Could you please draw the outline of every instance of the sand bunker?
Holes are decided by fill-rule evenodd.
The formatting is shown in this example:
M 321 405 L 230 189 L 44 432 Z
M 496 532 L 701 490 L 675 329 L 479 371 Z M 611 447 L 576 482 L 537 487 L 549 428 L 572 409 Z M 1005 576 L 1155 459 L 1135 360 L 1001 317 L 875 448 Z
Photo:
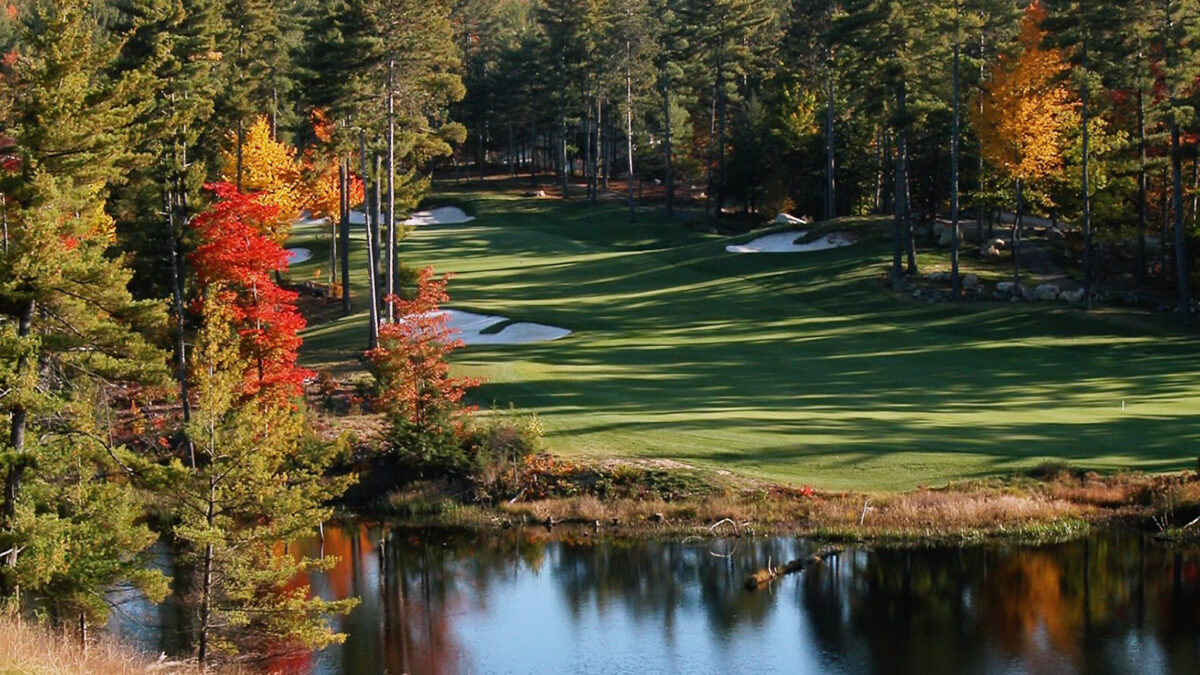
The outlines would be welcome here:
M 465 223 L 473 221 L 475 217 L 467 215 L 460 207 L 446 206 L 413 213 L 403 224 L 410 226 L 448 225 Z M 359 210 L 350 212 L 350 225 L 366 225 L 366 212 Z M 327 223 L 327 220 L 316 220 L 309 219 L 298 221 L 299 225 L 322 223 Z
M 450 206 L 446 207 L 439 207 L 426 211 L 415 212 L 403 224 L 412 226 L 457 224 L 466 223 L 474 220 L 473 216 L 468 216 L 461 208 Z
M 813 241 L 797 244 L 796 240 L 808 234 L 802 231 L 787 231 L 764 236 L 742 245 L 730 245 L 725 248 L 729 253 L 795 253 L 821 251 L 851 245 L 855 241 L 843 233 L 832 233 Z
M 476 314 L 460 310 L 448 309 L 441 311 L 448 316 L 447 324 L 456 339 L 461 339 L 466 345 L 498 345 L 521 344 L 558 340 L 571 334 L 571 330 L 541 324 L 522 322 L 511 323 L 496 333 L 482 333 L 488 328 L 507 321 L 507 317 Z
M 306 248 L 299 247 L 285 249 L 289 256 L 288 261 L 289 264 L 295 264 L 302 263 L 312 258 L 312 252 Z

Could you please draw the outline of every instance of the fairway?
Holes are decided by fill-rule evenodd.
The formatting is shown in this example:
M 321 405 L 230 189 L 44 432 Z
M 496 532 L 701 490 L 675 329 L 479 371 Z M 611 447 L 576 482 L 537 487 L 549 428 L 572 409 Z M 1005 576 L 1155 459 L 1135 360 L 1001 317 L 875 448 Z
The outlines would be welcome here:
M 456 309 L 567 328 L 574 333 L 556 342 L 468 347 L 453 356 L 457 372 L 488 378 L 472 399 L 481 406 L 536 412 L 546 426 L 549 449 L 567 456 L 659 458 L 832 490 L 894 490 L 1014 472 L 1053 458 L 1087 469 L 1161 471 L 1195 467 L 1200 435 L 1200 341 L 1162 319 L 1102 311 L 1089 315 L 1059 304 L 922 305 L 884 293 L 879 282 L 889 255 L 887 242 L 867 240 L 851 246 L 811 253 L 742 255 L 727 253 L 726 246 L 751 240 L 698 233 L 645 212 L 633 226 L 620 206 L 523 199 L 490 193 L 454 194 L 475 201 L 478 218 L 470 223 L 415 228 L 400 246 L 405 263 L 458 274 L 449 289 Z M 310 327 L 305 334 L 304 361 L 312 368 L 348 363 L 366 343 L 365 310 L 355 316 Z M 298 226 L 289 245 L 311 248 L 314 258 L 293 268 L 293 279 L 305 279 L 328 267 L 328 245 L 314 225 Z M 365 247 L 358 232 L 355 271 L 361 270 Z M 360 273 L 356 307 L 363 309 Z

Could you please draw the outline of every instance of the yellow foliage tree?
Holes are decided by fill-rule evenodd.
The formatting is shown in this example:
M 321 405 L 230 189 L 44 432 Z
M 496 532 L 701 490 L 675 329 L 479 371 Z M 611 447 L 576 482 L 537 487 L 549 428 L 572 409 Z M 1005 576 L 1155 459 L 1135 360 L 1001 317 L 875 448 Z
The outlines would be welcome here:
M 340 216 L 340 202 L 341 198 L 339 169 L 335 162 L 329 161 L 324 168 L 316 175 L 308 186 L 307 207 L 313 218 L 324 218 L 336 222 Z M 349 199 L 352 208 L 362 205 L 365 200 L 365 190 L 363 180 L 356 175 L 350 174 Z
M 246 131 L 242 149 L 242 170 L 241 191 L 260 193 L 260 203 L 278 208 L 278 218 L 265 224 L 265 233 L 278 243 L 282 243 L 289 234 L 291 225 L 299 216 L 307 200 L 307 196 L 300 165 L 295 149 L 272 138 L 269 123 L 266 117 L 259 117 Z M 222 175 L 225 181 L 237 184 L 237 136 L 231 135 L 231 142 L 223 156 L 225 169 Z
M 1062 172 L 1069 130 L 1079 124 L 1078 102 L 1063 78 L 1069 68 L 1058 49 L 1043 49 L 1042 42 L 1046 34 L 1040 25 L 1046 13 L 1036 0 L 1026 11 L 1019 38 L 1024 50 L 1014 58 L 1000 57 L 991 69 L 991 78 L 983 87 L 978 106 L 972 106 L 975 126 L 978 131 L 985 160 L 1016 184 L 1017 210 L 1013 229 L 1014 281 L 1019 289 L 1019 253 L 1021 224 L 1024 208 L 1023 191 L 1029 184 L 1037 184 Z

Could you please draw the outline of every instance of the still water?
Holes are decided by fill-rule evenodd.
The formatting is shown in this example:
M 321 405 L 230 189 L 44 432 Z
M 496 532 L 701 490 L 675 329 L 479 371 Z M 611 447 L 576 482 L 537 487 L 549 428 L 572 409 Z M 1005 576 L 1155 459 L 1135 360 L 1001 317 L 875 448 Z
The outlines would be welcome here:
M 594 543 L 587 534 L 551 542 L 542 530 L 485 536 L 358 525 L 326 529 L 324 541 L 302 542 L 299 549 L 341 559 L 330 571 L 304 580 L 323 598 L 361 597 L 361 605 L 336 625 L 349 636 L 344 645 L 272 665 L 275 672 L 354 673 L 1200 673 L 1200 546 L 1166 546 L 1129 531 L 1107 532 L 1069 543 L 1035 546 L 998 545 L 901 549 L 850 547 L 837 556 L 758 591 L 746 591 L 743 580 L 757 568 L 806 556 L 817 548 L 813 542 L 789 538 Z M 147 650 L 172 649 L 170 611 L 146 607 L 113 616 L 111 630 L 140 641 Z

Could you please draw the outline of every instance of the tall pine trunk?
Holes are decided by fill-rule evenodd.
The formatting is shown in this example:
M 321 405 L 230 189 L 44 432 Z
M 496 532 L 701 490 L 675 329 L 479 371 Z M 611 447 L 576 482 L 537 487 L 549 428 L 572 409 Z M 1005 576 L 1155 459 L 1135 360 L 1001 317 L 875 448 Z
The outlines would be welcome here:
M 10 447 L 15 459 L 8 461 L 3 507 L 4 527 L 12 528 L 16 503 L 27 462 L 25 451 L 28 411 L 24 404 L 15 404 L 10 412 Z M 18 319 L 17 338 L 23 343 L 30 336 L 35 306 L 35 301 L 31 299 L 22 302 Z M 33 367 L 27 350 L 22 349 L 15 370 L 18 381 L 28 380 Z M 8 565 L 13 565 L 16 553 L 9 553 Z
M 827 103 L 825 132 L 826 140 L 826 175 L 824 216 L 826 220 L 834 218 L 836 214 L 835 172 L 836 168 L 835 159 L 835 131 L 834 127 L 835 113 L 834 86 L 832 64 L 830 64 L 826 77 Z
M 348 157 L 342 160 L 343 189 L 345 204 L 339 232 L 340 243 L 341 267 L 342 314 L 347 317 L 351 312 L 349 252 L 350 242 L 351 194 L 350 190 L 352 179 L 350 168 L 350 159 Z
M 1024 213 L 1024 181 L 1019 178 L 1016 182 L 1016 192 L 1017 210 L 1014 219 L 1011 238 L 1014 270 L 1013 277 L 1014 286 L 1013 290 L 1014 294 L 1020 294 L 1020 253 L 1021 235 Z
M 726 162 L 725 142 L 726 138 L 726 102 L 724 72 L 724 58 L 723 54 L 718 61 L 716 83 L 717 160 L 717 175 L 715 181 L 716 193 L 715 208 L 718 217 L 722 214 L 725 202 Z
M 385 300 L 387 307 L 387 322 L 392 322 L 396 319 L 394 303 L 386 300 L 395 293 L 396 277 L 396 228 L 395 177 L 396 167 L 395 144 L 395 121 L 394 80 L 393 73 L 395 61 L 389 61 L 387 80 L 387 156 L 387 196 L 386 251 L 386 275 Z
M 670 107 L 670 87 L 664 74 L 661 87 L 664 117 L 664 137 L 663 141 L 664 155 L 664 177 L 666 213 L 668 217 L 673 217 L 673 199 L 674 193 L 672 165 L 672 133 Z M 631 197 L 633 189 L 631 175 L 629 188 Z
M 376 348 L 378 341 L 379 311 L 376 278 L 376 259 L 374 224 L 376 223 L 371 194 L 365 136 L 365 132 L 360 129 L 359 138 L 360 170 L 364 184 L 364 208 L 365 224 L 364 231 L 367 247 L 367 275 L 369 298 L 369 339 L 368 348 Z M 378 180 L 376 175 L 376 186 Z
M 1136 278 L 1139 285 L 1144 284 L 1146 280 L 1147 264 L 1147 244 L 1146 240 L 1148 227 L 1148 181 L 1145 110 L 1144 97 L 1139 85 L 1137 120 L 1138 128 L 1140 160 L 1138 178 L 1138 224 L 1137 267 Z
M 960 247 L 959 226 L 959 198 L 960 124 L 960 45 L 956 34 L 953 49 L 953 69 L 952 78 L 953 116 L 951 146 L 951 224 L 952 232 L 951 255 L 951 265 L 952 299 L 959 300 L 961 293 L 961 283 L 959 271 L 959 251 Z
M 1089 183 L 1089 144 L 1090 140 L 1089 119 L 1089 86 L 1086 79 L 1088 66 L 1087 41 L 1085 36 L 1082 46 L 1081 54 L 1082 68 L 1084 75 L 1081 102 L 1082 138 L 1082 174 L 1081 178 L 1082 224 L 1084 236 L 1084 277 L 1083 298 L 1084 308 L 1089 311 L 1092 306 L 1093 259 Z
M 1172 194 L 1174 215 L 1175 261 L 1179 300 L 1179 310 L 1181 318 L 1185 323 L 1189 323 L 1191 318 L 1186 233 L 1184 229 L 1184 212 L 1182 166 L 1182 152 L 1179 125 L 1176 112 L 1172 111 L 1170 125 L 1171 147 Z
M 626 47 L 626 78 L 627 82 L 626 119 L 626 141 L 628 197 L 629 218 L 631 223 L 636 221 L 634 194 L 634 172 L 632 126 L 632 113 L 633 109 L 631 63 L 631 47 L 628 41 Z

